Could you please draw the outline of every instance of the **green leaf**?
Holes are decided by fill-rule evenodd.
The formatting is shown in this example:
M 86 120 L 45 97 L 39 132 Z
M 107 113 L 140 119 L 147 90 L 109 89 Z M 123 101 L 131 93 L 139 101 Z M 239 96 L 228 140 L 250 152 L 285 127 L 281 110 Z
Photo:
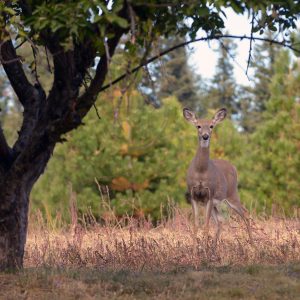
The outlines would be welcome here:
M 15 15 L 16 13 L 13 9 L 9 7 L 5 7 L 4 9 L 4 13 L 5 12 L 11 15 Z
M 109 14 L 105 16 L 107 20 L 111 23 L 114 23 L 123 28 L 128 28 L 128 24 L 127 20 L 118 16 L 114 14 Z
M 269 24 L 268 26 L 269 30 L 273 31 L 273 32 L 277 31 L 277 27 L 272 24 Z

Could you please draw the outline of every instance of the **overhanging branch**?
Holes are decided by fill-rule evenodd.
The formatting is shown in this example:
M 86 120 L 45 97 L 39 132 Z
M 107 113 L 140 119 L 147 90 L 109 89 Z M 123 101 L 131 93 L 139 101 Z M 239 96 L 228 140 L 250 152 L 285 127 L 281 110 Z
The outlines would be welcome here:
M 1 57 L 5 63 L 4 62 L 3 67 L 13 88 L 19 99 L 19 100 L 24 107 L 28 98 L 30 98 L 34 89 L 33 85 L 29 82 L 26 76 L 19 58 L 17 55 L 13 45 L 11 39 L 5 41 L 1 41 L 1 45 L 0 49 L 1 53 Z
M 254 40 L 267 42 L 285 47 L 295 52 L 300 53 L 300 49 L 295 48 L 291 45 L 287 44 L 286 42 L 282 42 L 270 39 L 258 37 L 242 35 L 215 35 L 213 36 L 205 37 L 192 40 L 178 44 L 165 50 L 143 62 L 129 71 L 128 71 L 112 81 L 100 88 L 98 92 L 99 93 L 105 90 L 124 79 L 129 75 L 127 74 L 132 74 L 136 72 L 143 67 L 149 64 L 163 56 L 181 47 L 194 43 L 203 41 L 216 40 L 225 39 L 227 38 L 244 40 L 244 39 L 252 41 Z
M 7 40 L 1 41 L 1 45 L 0 49 L 1 53 L 1 58 L 6 62 L 3 66 L 11 85 L 24 109 L 22 126 L 19 132 L 19 136 L 13 147 L 13 154 L 18 155 L 30 140 L 31 135 L 39 116 L 40 106 L 45 97 L 44 96 L 44 91 L 38 83 L 34 86 L 29 82 L 23 69 L 22 64 L 17 56 L 16 51 L 10 38 L 9 37 L 8 33 L 6 33 Z M 0 146 L 5 150 L 5 144 L 3 141 Z M 0 133 L 0 138 L 4 138 L 3 132 L 1 137 Z
M 90 85 L 84 94 L 78 98 L 76 110 L 82 118 L 94 103 L 97 95 L 101 90 L 101 88 L 107 74 L 109 63 L 109 59 L 108 55 L 112 57 L 121 37 L 125 31 L 124 29 L 120 29 L 115 32 L 115 36 L 111 39 L 107 41 L 107 53 L 101 56 L 101 57 L 96 69 L 96 75 L 92 80 Z

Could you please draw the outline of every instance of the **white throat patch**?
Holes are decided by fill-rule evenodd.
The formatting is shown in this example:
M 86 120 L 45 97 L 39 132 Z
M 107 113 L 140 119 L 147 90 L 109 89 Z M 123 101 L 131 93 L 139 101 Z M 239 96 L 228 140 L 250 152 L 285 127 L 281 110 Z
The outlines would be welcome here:
M 201 147 L 205 148 L 209 147 L 209 145 L 210 139 L 205 140 L 201 139 L 200 146 L 201 144 Z

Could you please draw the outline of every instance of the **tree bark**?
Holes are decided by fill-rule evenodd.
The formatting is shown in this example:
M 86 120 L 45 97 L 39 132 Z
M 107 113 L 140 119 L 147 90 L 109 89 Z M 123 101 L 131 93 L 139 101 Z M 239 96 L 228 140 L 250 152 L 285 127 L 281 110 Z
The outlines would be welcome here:
M 29 195 L 30 192 L 27 187 L 23 186 L 18 186 L 14 191 L 7 194 L 6 199 L 2 197 L 2 201 L 17 203 L 4 217 L 2 211 L 1 214 L 2 216 L 0 220 L 0 270 L 6 270 L 11 269 L 22 268 L 23 266 L 24 249 L 26 241 L 27 227 L 28 221 L 27 217 L 28 213 Z
M 33 186 L 39 177 L 43 172 L 49 160 L 55 145 L 49 146 L 44 148 L 32 161 L 27 159 L 20 161 L 17 169 L 13 167 L 2 176 L 0 188 L 0 270 L 9 270 L 18 269 L 23 267 L 23 260 L 26 241 L 28 218 L 29 196 Z M 31 156 L 30 154 L 27 158 Z

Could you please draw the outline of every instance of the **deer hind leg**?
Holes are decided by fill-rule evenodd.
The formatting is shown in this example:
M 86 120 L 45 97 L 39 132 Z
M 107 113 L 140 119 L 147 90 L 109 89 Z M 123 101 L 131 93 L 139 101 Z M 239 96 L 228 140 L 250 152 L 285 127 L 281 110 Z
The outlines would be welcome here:
M 246 209 L 240 202 L 239 196 L 236 194 L 235 196 L 225 200 L 229 206 L 231 208 L 242 217 L 242 218 L 245 223 L 251 244 L 253 244 L 253 240 L 250 223 L 250 220 L 248 216 L 248 212 Z
M 217 208 L 215 207 L 213 207 L 212 211 L 212 215 L 217 227 L 217 229 L 215 237 L 215 244 L 217 244 L 217 242 L 219 239 L 222 227 L 222 219 Z

